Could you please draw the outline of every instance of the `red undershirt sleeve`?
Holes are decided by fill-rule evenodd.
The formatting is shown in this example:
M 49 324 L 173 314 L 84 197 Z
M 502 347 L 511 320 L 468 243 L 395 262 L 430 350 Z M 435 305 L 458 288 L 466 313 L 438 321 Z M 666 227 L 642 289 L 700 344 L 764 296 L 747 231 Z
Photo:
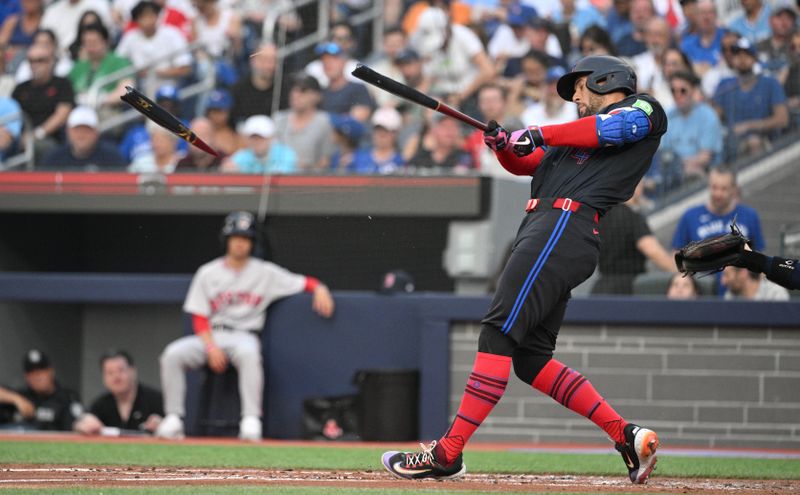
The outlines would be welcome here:
M 506 170 L 515 175 L 522 176 L 529 176 L 533 174 L 539 165 L 545 153 L 543 148 L 536 148 L 533 153 L 523 157 L 517 157 L 509 147 L 508 147 L 501 151 L 497 151 L 496 155 L 500 163 Z
M 199 335 L 206 332 L 210 331 L 210 327 L 209 320 L 207 317 L 195 314 L 192 314 L 192 323 L 195 334 Z
M 577 148 L 600 148 L 597 129 L 597 116 L 592 116 L 586 117 L 564 124 L 548 125 L 539 127 L 545 146 L 579 147 Z
M 306 280 L 304 290 L 304 292 L 311 293 L 315 290 L 315 289 L 320 283 L 320 281 L 314 277 L 308 276 L 306 276 Z

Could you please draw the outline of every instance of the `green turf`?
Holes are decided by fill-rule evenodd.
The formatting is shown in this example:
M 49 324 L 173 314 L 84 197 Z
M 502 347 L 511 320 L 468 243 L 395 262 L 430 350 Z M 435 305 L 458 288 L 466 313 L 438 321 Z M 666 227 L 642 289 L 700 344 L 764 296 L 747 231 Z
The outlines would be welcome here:
M 92 443 L 0 441 L 0 463 L 63 464 L 219 467 L 372 470 L 381 470 L 380 455 L 384 449 L 376 447 L 343 447 L 332 445 L 310 446 L 273 446 L 240 445 L 222 446 L 216 445 Z M 498 451 L 472 451 L 468 449 L 464 458 L 470 472 L 497 473 L 624 475 L 624 467 L 618 455 L 611 450 L 608 455 L 584 454 L 564 454 Z M 661 455 L 656 476 L 771 479 L 800 479 L 800 460 L 769 459 L 674 457 Z

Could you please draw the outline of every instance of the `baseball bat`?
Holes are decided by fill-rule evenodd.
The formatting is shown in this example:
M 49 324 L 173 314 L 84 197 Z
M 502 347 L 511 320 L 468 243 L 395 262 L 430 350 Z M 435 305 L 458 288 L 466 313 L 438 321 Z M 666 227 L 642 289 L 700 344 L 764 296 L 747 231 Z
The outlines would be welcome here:
M 178 118 L 134 88 L 126 85 L 127 93 L 120 98 L 149 119 L 187 142 L 208 153 L 214 156 L 219 156 L 219 153 L 212 148 L 198 137 L 194 132 L 183 124 Z
M 431 109 L 461 121 L 483 131 L 487 131 L 487 125 L 411 87 L 390 78 L 375 71 L 366 65 L 362 64 L 358 64 L 356 68 L 351 72 L 353 76 L 365 82 L 404 99 Z

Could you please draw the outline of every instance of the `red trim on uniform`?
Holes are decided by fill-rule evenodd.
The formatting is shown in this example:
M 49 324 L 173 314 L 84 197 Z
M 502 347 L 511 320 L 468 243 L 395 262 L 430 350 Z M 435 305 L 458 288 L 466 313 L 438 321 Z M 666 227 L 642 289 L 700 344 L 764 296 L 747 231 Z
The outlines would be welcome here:
M 597 129 L 597 116 L 593 116 L 585 117 L 569 123 L 543 126 L 539 128 L 544 140 L 545 146 L 556 146 L 586 148 L 596 148 L 600 147 Z
M 540 163 L 545 153 L 544 148 L 538 148 L 532 153 L 523 157 L 517 157 L 509 147 L 501 151 L 497 151 L 496 155 L 500 163 L 506 170 L 515 175 L 522 176 L 529 176 L 534 174 Z
M 314 277 L 308 276 L 306 276 L 305 286 L 304 291 L 311 294 L 320 283 L 320 281 Z
M 210 331 L 210 325 L 208 317 L 202 316 L 203 315 L 192 314 L 192 321 L 193 327 L 195 334 L 199 335 Z

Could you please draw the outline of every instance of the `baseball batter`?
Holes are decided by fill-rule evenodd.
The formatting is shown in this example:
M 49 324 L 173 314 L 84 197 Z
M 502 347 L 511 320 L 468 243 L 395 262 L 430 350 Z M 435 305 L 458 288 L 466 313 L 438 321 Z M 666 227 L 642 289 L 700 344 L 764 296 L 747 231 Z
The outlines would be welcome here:
M 482 323 L 478 351 L 459 409 L 446 434 L 418 452 L 385 452 L 381 460 L 385 468 L 398 477 L 448 479 L 467 472 L 461 456 L 464 446 L 504 394 L 512 366 L 518 378 L 601 427 L 615 443 L 626 464 L 632 483 L 644 483 L 655 465 L 659 439 L 653 431 L 627 422 L 609 405 L 582 374 L 552 358 L 571 289 L 590 277 L 598 261 L 600 243 L 598 218 L 612 207 L 630 198 L 635 187 L 649 167 L 667 126 L 666 115 L 657 100 L 636 92 L 636 75 L 630 66 L 616 57 L 591 55 L 579 61 L 571 72 L 560 78 L 557 85 L 559 96 L 578 105 L 580 119 L 566 124 L 524 128 L 510 133 L 492 121 L 483 139 L 494 150 L 502 166 L 514 175 L 532 175 L 530 200 L 490 308 Z
M 312 309 L 323 317 L 330 317 L 334 310 L 334 302 L 329 289 L 315 278 L 293 273 L 273 263 L 250 257 L 256 235 L 256 219 L 249 212 L 233 212 L 226 217 L 221 233 L 226 249 L 226 254 L 200 267 L 192 281 L 182 309 L 191 315 L 195 335 L 183 337 L 168 345 L 160 359 L 165 416 L 155 435 L 166 438 L 182 438 L 184 434 L 183 422 L 186 387 L 185 370 L 198 368 L 206 364 L 216 373 L 224 372 L 229 362 L 238 369 L 241 406 L 240 439 L 255 441 L 262 437 L 261 412 L 263 392 L 263 373 L 260 334 L 265 322 L 267 307 L 275 300 L 305 291 L 313 294 Z

